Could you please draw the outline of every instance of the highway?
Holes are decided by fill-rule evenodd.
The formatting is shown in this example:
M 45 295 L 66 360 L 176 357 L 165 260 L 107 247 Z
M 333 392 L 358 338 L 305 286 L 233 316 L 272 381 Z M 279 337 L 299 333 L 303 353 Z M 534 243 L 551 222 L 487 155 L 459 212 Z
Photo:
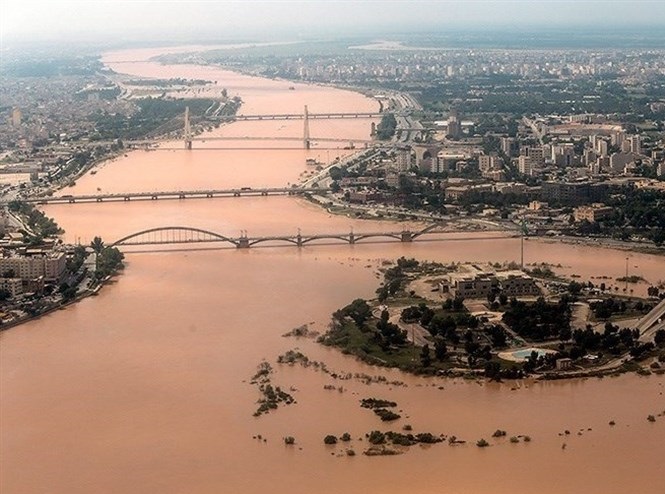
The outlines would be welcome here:
M 640 332 L 640 336 L 639 340 L 643 342 L 650 341 L 654 338 L 653 337 L 658 329 L 665 329 L 665 304 L 665 299 L 664 299 L 639 321 L 636 327 Z

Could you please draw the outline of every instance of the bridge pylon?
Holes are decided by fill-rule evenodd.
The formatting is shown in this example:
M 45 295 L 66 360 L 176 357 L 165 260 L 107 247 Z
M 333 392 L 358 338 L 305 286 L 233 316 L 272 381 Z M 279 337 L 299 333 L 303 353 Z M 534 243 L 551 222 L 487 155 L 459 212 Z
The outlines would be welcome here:
M 308 151 L 311 147 L 310 133 L 309 124 L 309 119 L 308 108 L 306 104 L 304 107 L 304 113 L 303 117 L 304 121 L 304 134 L 303 138 L 304 144 L 304 148 Z
M 400 237 L 401 242 L 412 242 L 413 240 L 412 232 L 408 230 L 403 230 L 401 233 L 401 239 Z
M 184 139 L 185 149 L 190 150 L 192 149 L 192 137 L 191 126 L 190 121 L 189 106 L 186 106 L 184 118 Z
M 246 249 L 246 248 L 250 248 L 249 239 L 247 235 L 247 231 L 245 230 L 241 230 L 241 235 L 238 239 L 237 248 Z

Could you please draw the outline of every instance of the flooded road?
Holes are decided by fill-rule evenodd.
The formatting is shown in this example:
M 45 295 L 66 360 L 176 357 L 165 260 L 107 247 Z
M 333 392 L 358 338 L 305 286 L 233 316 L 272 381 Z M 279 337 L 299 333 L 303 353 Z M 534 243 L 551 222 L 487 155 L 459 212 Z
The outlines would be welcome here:
M 332 312 L 357 297 L 371 297 L 377 285 L 377 271 L 383 260 L 404 256 L 440 261 L 518 261 L 519 239 L 434 242 L 319 245 L 308 247 L 225 248 L 127 253 L 127 270 L 97 296 L 0 334 L 0 423 L 0 493 L 271 493 L 512 493 L 516 491 L 661 494 L 665 491 L 660 459 L 665 451 L 665 416 L 649 423 L 645 417 L 665 411 L 664 377 L 638 375 L 548 383 L 510 382 L 500 384 L 448 379 L 426 379 L 368 366 L 310 339 L 282 338 L 282 334 L 303 323 L 324 332 Z M 46 208 L 66 231 L 65 240 L 87 242 L 97 234 L 109 241 L 142 229 L 170 225 L 187 225 L 235 236 L 245 229 L 252 235 L 323 232 L 397 230 L 403 225 L 334 216 L 303 200 L 284 196 L 229 199 L 62 205 Z M 133 152 L 78 180 L 66 193 L 275 186 L 296 182 L 306 169 L 305 158 L 332 159 L 344 150 L 192 150 Z M 360 95 L 326 87 L 297 85 L 241 75 L 210 67 L 162 66 L 149 62 L 113 63 L 137 59 L 138 53 L 108 54 L 106 60 L 114 70 L 139 76 L 205 78 L 243 97 L 242 113 L 300 112 L 306 103 L 311 111 L 376 111 L 377 103 Z M 591 247 L 528 241 L 524 261 L 563 265 L 556 271 L 586 277 L 624 275 L 626 252 Z M 417 432 L 444 433 L 469 441 L 468 445 L 415 447 L 399 457 L 368 457 L 361 454 L 368 444 L 358 439 L 371 430 L 398 430 L 407 423 Z M 274 365 L 273 383 L 292 390 L 297 403 L 254 418 L 259 392 L 249 381 L 262 359 Z M 275 364 L 277 356 L 294 347 L 338 372 L 380 375 L 405 385 L 367 384 L 358 379 L 340 380 L 315 369 Z M 299 135 L 301 122 L 234 123 L 212 131 L 212 135 Z M 404 418 L 388 426 L 358 403 L 367 396 L 396 400 Z M 665 262 L 656 256 L 631 254 L 632 269 L 652 282 L 665 278 Z M 369 134 L 369 120 L 337 121 L 315 131 L 362 139 Z M 496 429 L 532 437 L 532 442 L 515 444 L 489 438 Z M 348 432 L 353 438 L 349 445 L 324 446 L 323 436 Z M 482 437 L 492 445 L 482 450 L 474 445 Z M 284 446 L 284 436 L 295 436 L 296 446 Z M 353 448 L 359 455 L 347 458 L 345 448 Z M 342 386 L 343 392 L 324 389 L 325 385 Z

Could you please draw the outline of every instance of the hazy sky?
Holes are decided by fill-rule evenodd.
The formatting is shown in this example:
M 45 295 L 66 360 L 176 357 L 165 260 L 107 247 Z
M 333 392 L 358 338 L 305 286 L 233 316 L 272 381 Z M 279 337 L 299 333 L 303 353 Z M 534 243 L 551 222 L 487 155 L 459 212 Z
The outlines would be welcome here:
M 190 35 L 225 38 L 282 35 L 289 32 L 292 38 L 299 35 L 361 34 L 368 31 L 375 33 L 393 31 L 431 31 L 439 28 L 450 27 L 475 29 L 509 25 L 531 28 L 539 26 L 558 27 L 594 26 L 598 28 L 623 26 L 633 28 L 644 26 L 665 25 L 665 0 L 419 0 L 357 0 L 351 1 L 329 0 L 275 1 L 257 0 L 43 0 L 0 0 L 0 33 L 4 40 L 71 38 L 134 39 L 139 37 L 165 39 L 171 37 L 186 38 Z

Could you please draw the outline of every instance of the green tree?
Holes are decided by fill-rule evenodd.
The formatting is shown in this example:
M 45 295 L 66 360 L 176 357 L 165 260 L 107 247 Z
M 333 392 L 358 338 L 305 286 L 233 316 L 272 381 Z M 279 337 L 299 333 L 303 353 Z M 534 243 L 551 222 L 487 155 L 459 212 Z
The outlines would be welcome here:
M 440 362 L 444 361 L 447 356 L 447 349 L 444 338 L 439 337 L 435 338 L 434 349 L 435 358 Z
M 350 317 L 354 321 L 356 325 L 360 327 L 364 326 L 365 322 L 370 318 L 371 314 L 371 308 L 365 300 L 361 299 L 355 299 L 352 303 L 345 307 L 341 311 L 341 315 Z
M 97 236 L 91 241 L 90 246 L 94 252 L 99 255 L 103 250 L 105 246 L 105 245 L 101 237 Z
M 422 347 L 422 348 L 420 356 L 422 366 L 424 367 L 428 367 L 432 364 L 431 363 L 430 349 L 428 344 L 427 344 Z
M 656 333 L 654 339 L 655 344 L 659 347 L 661 347 L 665 346 L 665 331 L 664 329 L 660 329 L 656 331 Z
M 4 289 L 0 289 L 0 301 L 4 301 L 10 298 L 11 297 L 11 293 L 8 290 Z
M 343 178 L 344 174 L 343 170 L 340 168 L 336 166 L 332 166 L 329 170 L 329 174 L 333 181 L 337 182 Z
M 484 373 L 485 377 L 491 380 L 499 380 L 501 372 L 501 367 L 499 363 L 490 361 L 485 364 Z
M 568 291 L 570 294 L 574 296 L 579 295 L 582 289 L 582 285 L 578 282 L 574 281 L 571 281 L 568 286 Z

